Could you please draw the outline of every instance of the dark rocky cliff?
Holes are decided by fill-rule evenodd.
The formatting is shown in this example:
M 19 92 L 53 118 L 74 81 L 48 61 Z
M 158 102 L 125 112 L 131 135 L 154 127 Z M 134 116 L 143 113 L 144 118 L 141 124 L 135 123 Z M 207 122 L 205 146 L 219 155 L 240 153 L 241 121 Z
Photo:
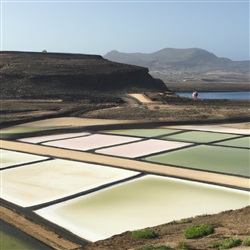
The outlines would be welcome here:
M 72 54 L 54 53 L 17 52 L 6 52 L 2 51 L 0 54 L 0 69 L 1 99 L 10 98 L 60 98 L 66 95 L 77 95 L 91 91 L 104 92 L 109 91 L 121 92 L 144 91 L 165 91 L 167 89 L 163 82 L 155 79 L 150 76 L 147 68 L 112 62 L 97 55 Z

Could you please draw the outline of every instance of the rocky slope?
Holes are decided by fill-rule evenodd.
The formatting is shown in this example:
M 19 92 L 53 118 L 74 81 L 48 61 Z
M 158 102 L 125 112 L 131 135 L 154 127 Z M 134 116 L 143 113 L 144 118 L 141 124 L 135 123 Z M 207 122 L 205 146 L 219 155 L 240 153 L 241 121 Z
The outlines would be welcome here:
M 215 81 L 249 81 L 249 61 L 235 61 L 225 58 L 220 58 L 213 54 L 205 50 L 196 48 L 183 49 L 166 48 L 149 54 L 137 53 L 122 53 L 114 50 L 103 56 L 105 58 L 115 62 L 126 63 L 139 66 L 148 67 L 151 75 L 166 81 L 200 80 Z
M 2 51 L 0 54 L 0 70 L 1 92 L 1 99 L 14 98 L 62 98 L 66 96 L 80 97 L 80 95 L 89 91 L 121 91 L 125 92 L 129 91 L 142 90 L 164 91 L 166 88 L 163 82 L 153 79 L 148 73 L 148 69 L 141 67 L 111 62 L 97 55 L 70 54 L 54 53 L 16 52 L 6 52 Z

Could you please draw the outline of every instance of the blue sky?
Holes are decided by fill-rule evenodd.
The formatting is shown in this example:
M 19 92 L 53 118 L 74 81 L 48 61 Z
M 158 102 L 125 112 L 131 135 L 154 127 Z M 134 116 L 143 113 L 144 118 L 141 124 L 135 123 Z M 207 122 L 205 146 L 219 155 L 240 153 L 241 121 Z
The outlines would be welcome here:
M 62 52 L 92 54 L 98 54 L 103 55 L 112 50 L 117 50 L 121 52 L 135 52 L 150 53 L 165 48 L 201 48 L 213 53 L 219 57 L 225 57 L 235 60 L 249 60 L 249 0 L 240 0 L 230 1 L 218 0 L 182 1 L 176 0 L 171 1 L 157 0 L 153 1 L 127 0 L 107 1 L 103 0 L 95 1 L 73 0 L 69 1 L 49 0 L 1 0 L 1 50 L 30 51 L 41 51 L 45 49 L 49 52 Z

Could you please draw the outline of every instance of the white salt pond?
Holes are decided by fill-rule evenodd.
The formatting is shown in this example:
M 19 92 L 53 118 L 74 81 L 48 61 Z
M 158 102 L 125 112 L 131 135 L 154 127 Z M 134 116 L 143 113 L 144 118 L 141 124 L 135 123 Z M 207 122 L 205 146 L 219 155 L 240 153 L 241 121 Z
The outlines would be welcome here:
M 98 153 L 111 155 L 124 157 L 133 158 L 147 155 L 158 152 L 165 151 L 182 147 L 189 145 L 191 144 L 187 143 L 186 143 L 166 141 L 153 139 L 148 139 L 150 140 L 141 141 L 127 144 L 118 146 L 111 147 L 103 149 L 97 150 L 94 152 Z
M 54 223 L 85 239 L 92 241 L 96 241 L 110 237 L 128 230 L 136 230 L 165 223 L 183 218 L 199 215 L 217 213 L 225 210 L 242 208 L 249 205 L 249 193 L 245 191 L 241 191 L 222 187 L 171 178 L 149 175 L 122 184 L 80 197 L 41 209 L 36 211 L 37 214 Z
M 0 149 L 0 159 L 1 157 L 0 165 L 0 169 L 2 169 L 8 167 L 16 166 L 18 165 L 25 164 L 42 160 L 45 160 L 49 158 L 47 157 L 45 157 L 31 154 L 12 151 L 8 150 Z
M 57 159 L 24 166 L 17 168 L 7 169 L 1 173 L 2 178 L 1 189 L 2 198 L 8 201 L 24 207 L 40 204 L 58 199 L 94 188 L 98 187 L 102 185 L 137 175 L 139 172 L 125 170 L 101 165 Z
M 75 133 L 59 134 L 43 136 L 30 137 L 19 139 L 19 141 L 21 141 L 31 143 L 39 143 L 47 141 L 56 140 L 71 138 L 73 137 L 84 136 L 90 135 L 90 133 L 82 132 L 80 133 Z
M 62 140 L 47 142 L 43 144 L 45 145 L 57 147 L 71 149 L 83 151 L 85 151 L 97 148 L 114 145 L 131 142 L 140 140 L 142 138 L 136 138 L 123 136 L 109 135 L 98 134 L 94 134 L 89 136 L 76 138 Z

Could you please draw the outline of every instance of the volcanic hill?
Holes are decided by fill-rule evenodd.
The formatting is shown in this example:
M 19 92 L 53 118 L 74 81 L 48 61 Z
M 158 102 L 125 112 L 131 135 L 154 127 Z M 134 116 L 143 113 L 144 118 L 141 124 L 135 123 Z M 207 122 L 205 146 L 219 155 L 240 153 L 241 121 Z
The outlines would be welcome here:
M 233 61 L 227 58 L 221 58 L 203 49 L 195 48 L 182 49 L 166 48 L 149 54 L 143 53 L 124 53 L 113 50 L 104 55 L 104 58 L 115 62 L 126 63 L 149 68 L 149 72 L 152 76 L 160 79 L 164 81 L 176 81 L 197 80 L 226 82 L 249 82 L 249 68 L 250 62 L 249 60 L 241 61 Z
M 139 90 L 142 91 L 163 91 L 167 89 L 164 83 L 151 77 L 148 73 L 148 69 L 143 67 L 135 66 L 119 63 L 109 61 L 97 55 L 72 54 L 54 53 L 18 52 L 8 52 L 2 51 L 0 54 L 0 70 L 1 92 L 1 99 L 18 98 L 62 98 L 65 96 L 79 96 L 87 91 L 119 91 L 126 92 Z

